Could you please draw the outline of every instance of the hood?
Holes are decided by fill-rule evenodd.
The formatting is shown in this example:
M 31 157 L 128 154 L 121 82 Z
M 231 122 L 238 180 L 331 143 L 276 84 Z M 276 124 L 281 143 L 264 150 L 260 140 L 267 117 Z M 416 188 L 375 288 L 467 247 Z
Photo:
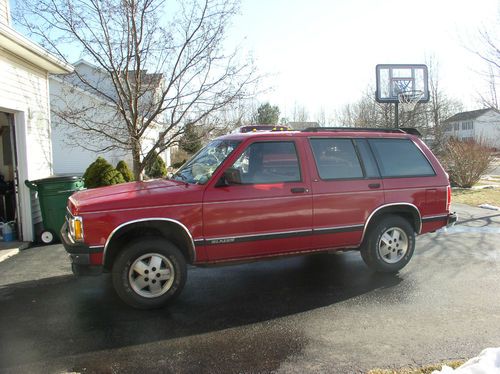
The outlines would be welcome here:
M 106 187 L 85 190 L 74 193 L 70 198 L 74 214 L 89 212 L 123 209 L 130 209 L 144 207 L 186 203 L 187 200 L 194 203 L 192 193 L 196 191 L 201 190 L 199 185 L 191 185 L 178 181 L 170 180 L 156 179 L 147 181 L 125 183 Z

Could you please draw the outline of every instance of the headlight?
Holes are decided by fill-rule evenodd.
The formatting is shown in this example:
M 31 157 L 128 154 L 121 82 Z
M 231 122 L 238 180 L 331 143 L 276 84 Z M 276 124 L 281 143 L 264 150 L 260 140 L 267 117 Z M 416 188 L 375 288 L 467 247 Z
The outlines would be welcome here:
M 70 217 L 68 221 L 69 225 L 69 230 L 70 234 L 75 241 L 83 241 L 83 222 L 81 217 L 77 216 L 75 217 Z

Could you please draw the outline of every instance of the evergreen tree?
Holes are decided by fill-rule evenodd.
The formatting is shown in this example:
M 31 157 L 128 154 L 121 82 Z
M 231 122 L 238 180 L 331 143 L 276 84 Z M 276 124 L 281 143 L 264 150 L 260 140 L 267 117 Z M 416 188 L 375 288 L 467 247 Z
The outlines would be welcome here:
M 98 157 L 96 161 L 89 165 L 83 176 L 86 188 L 93 188 L 112 185 L 122 183 L 126 182 L 125 181 L 121 173 L 117 171 L 117 170 L 102 157 Z
M 179 142 L 179 147 L 186 152 L 191 155 L 197 152 L 202 146 L 201 137 L 193 124 L 186 125 L 184 133 L 181 138 Z
M 161 178 L 166 176 L 167 174 L 167 169 L 164 161 L 157 153 L 156 156 L 153 162 L 146 167 L 145 172 L 146 170 L 146 175 L 150 178 Z
M 125 181 L 126 182 L 130 182 L 135 180 L 133 174 L 125 161 L 121 160 L 122 161 L 119 161 L 116 167 L 116 170 L 120 172 L 122 175 Z

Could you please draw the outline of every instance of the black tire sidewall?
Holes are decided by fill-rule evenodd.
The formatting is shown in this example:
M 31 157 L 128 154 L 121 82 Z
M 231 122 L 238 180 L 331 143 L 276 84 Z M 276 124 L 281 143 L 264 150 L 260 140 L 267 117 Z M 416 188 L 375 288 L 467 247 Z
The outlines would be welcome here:
M 149 309 L 158 308 L 164 306 L 178 296 L 182 290 L 185 284 L 187 276 L 186 262 L 182 254 L 177 247 L 170 242 L 162 238 L 151 237 L 135 241 L 128 245 L 117 257 L 112 270 L 112 279 L 115 290 L 122 300 L 131 306 L 140 309 Z M 137 258 L 148 253 L 158 253 L 170 260 L 174 268 L 174 282 L 168 291 L 163 295 L 153 298 L 148 298 L 138 295 L 132 288 L 129 282 L 128 276 L 130 267 Z
M 374 226 L 372 230 L 370 230 L 366 249 L 363 258 L 372 269 L 376 270 L 374 271 L 393 273 L 397 272 L 407 265 L 413 255 L 415 247 L 415 234 L 412 226 L 406 219 L 396 216 L 387 216 L 381 220 L 381 222 Z M 385 261 L 381 256 L 378 249 L 378 244 L 380 241 L 383 234 L 389 229 L 396 227 L 402 229 L 408 237 L 408 249 L 404 257 L 397 262 L 392 264 Z

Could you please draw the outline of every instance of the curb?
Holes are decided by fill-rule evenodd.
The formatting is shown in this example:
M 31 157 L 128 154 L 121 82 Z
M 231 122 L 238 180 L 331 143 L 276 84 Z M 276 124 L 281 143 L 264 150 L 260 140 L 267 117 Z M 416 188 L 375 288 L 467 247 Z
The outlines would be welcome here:
M 495 210 L 500 210 L 500 207 L 495 206 L 488 204 L 480 204 L 479 207 L 484 209 Z

